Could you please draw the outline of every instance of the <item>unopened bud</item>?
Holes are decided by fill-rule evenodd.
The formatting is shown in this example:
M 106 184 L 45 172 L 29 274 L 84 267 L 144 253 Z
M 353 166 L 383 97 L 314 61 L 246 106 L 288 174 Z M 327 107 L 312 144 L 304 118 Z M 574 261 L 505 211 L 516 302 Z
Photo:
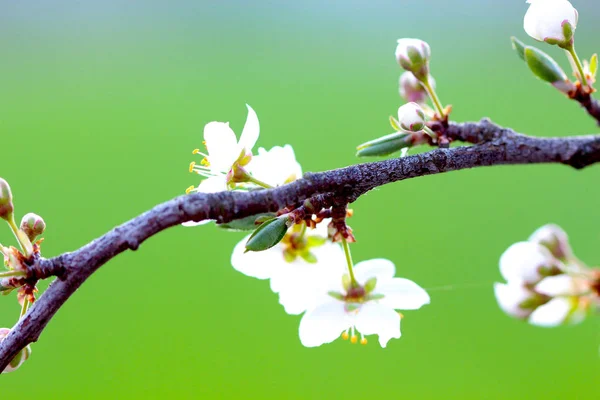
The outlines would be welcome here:
M 23 217 L 20 225 L 20 229 L 25 233 L 32 243 L 39 235 L 43 233 L 46 227 L 45 221 L 39 215 L 32 213 L 28 213 Z
M 10 362 L 7 366 L 1 373 L 7 373 L 12 372 L 16 370 L 30 357 L 31 353 L 31 348 L 32 347 L 28 346 L 21 350 Z M 4 339 L 10 332 L 10 329 L 6 328 L 0 328 L 0 341 Z
M 9 221 L 13 216 L 14 209 L 12 193 L 9 185 L 7 181 L 1 178 L 0 179 L 0 218 Z
M 419 80 L 415 77 L 413 73 L 409 71 L 405 71 L 400 77 L 399 82 L 399 92 L 401 97 L 410 102 L 414 102 L 420 104 L 425 103 L 428 97 L 428 94 L 426 90 Z M 428 80 L 431 86 L 435 89 L 435 81 L 433 77 L 429 76 Z
M 401 132 L 397 132 L 362 144 L 357 147 L 357 157 L 382 156 L 386 156 L 394 153 L 404 148 L 411 147 L 413 142 L 411 133 Z
M 424 129 L 425 121 L 425 113 L 421 107 L 416 103 L 412 102 L 406 104 L 402 106 L 398 109 L 398 122 L 401 128 L 407 131 L 412 132 L 418 132 Z
M 430 46 L 424 41 L 416 39 L 403 38 L 405 39 L 399 39 L 398 42 L 395 54 L 397 61 L 404 69 L 413 73 L 417 79 L 425 79 L 429 74 L 429 68 L 428 64 L 431 56 Z
M 246 252 L 251 251 L 264 251 L 278 244 L 284 237 L 288 229 L 290 221 L 286 215 L 279 217 L 270 219 L 261 224 L 252 234 L 249 238 L 246 244 Z
M 574 32 L 578 22 L 578 12 L 568 0 L 555 0 L 551 1 L 543 0 L 527 0 L 530 5 L 524 19 L 524 28 L 527 34 L 536 40 L 558 45 L 561 47 L 568 47 L 572 42 Z
M 527 46 L 524 51 L 525 60 L 527 63 L 531 71 L 540 79 L 551 84 L 560 91 L 566 94 L 575 89 L 574 85 L 569 81 L 567 75 L 554 59 L 553 59 L 548 55 L 535 47 Z
M 572 250 L 569 244 L 566 232 L 558 226 L 553 224 L 549 224 L 543 226 L 535 231 L 529 238 L 529 241 L 538 243 L 547 248 L 551 252 L 553 256 L 561 260 L 565 260 L 573 256 Z
M 537 243 L 531 242 L 519 242 L 510 246 L 502 255 L 500 259 L 500 271 L 503 277 L 509 282 L 522 282 L 528 284 L 535 284 L 545 277 L 560 274 L 564 268 L 561 262 L 553 256 L 547 248 Z

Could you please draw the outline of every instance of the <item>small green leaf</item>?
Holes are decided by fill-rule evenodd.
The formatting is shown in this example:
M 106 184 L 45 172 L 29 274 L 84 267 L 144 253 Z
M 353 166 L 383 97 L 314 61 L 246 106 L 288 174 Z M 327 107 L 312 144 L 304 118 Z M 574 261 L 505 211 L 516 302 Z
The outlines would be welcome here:
M 525 59 L 532 72 L 540 79 L 553 84 L 557 82 L 563 82 L 568 80 L 567 76 L 560 66 L 548 55 L 540 50 L 530 46 L 525 48 Z
M 234 231 L 247 231 L 256 229 L 258 225 L 267 220 L 275 217 L 275 214 L 271 213 L 266 213 L 262 214 L 259 214 L 231 221 L 227 223 L 217 224 L 218 228 Z
M 386 156 L 403 149 L 401 148 L 411 147 L 412 143 L 412 134 L 405 132 L 399 132 L 384 136 L 362 144 L 357 147 L 357 157 L 378 156 Z
M 285 235 L 288 229 L 288 218 L 285 216 L 274 218 L 268 220 L 259 226 L 259 228 L 255 230 L 246 243 L 246 252 L 251 251 L 263 251 L 273 247 L 281 241 Z
M 392 116 L 390 116 L 390 124 L 394 130 L 399 131 L 401 131 L 402 130 L 399 125 L 399 122 Z
M 513 36 L 514 37 L 511 37 L 512 46 L 515 51 L 519 57 L 523 60 L 525 60 L 525 44 Z
M 590 59 L 589 66 L 590 73 L 593 78 L 595 78 L 597 74 L 598 66 L 598 55 L 594 53 Z

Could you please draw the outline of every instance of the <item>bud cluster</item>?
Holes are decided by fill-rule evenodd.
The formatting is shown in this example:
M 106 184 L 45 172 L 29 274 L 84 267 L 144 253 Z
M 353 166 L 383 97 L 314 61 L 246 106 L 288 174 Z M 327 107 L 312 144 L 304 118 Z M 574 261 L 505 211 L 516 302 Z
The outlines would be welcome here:
M 496 298 L 500 306 L 508 315 L 521 319 L 526 319 L 530 324 L 548 327 L 581 322 L 589 313 L 599 300 L 598 294 L 594 289 L 598 284 L 600 271 L 588 267 L 575 257 L 568 242 L 567 234 L 557 225 L 545 225 L 533 233 L 528 241 L 514 244 L 507 249 L 500 259 L 500 272 L 508 283 L 496 283 L 494 287 Z
M 11 360 L 6 368 L 1 373 L 9 373 L 14 371 L 21 367 L 26 360 L 30 357 L 31 353 L 31 346 L 29 345 L 23 349 Z M 6 328 L 0 328 L 0 342 L 10 333 L 10 329 Z

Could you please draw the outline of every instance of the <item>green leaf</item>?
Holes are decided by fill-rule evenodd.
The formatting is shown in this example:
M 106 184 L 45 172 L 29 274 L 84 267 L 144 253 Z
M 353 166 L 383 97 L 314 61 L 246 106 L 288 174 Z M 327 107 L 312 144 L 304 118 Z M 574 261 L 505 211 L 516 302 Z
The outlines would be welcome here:
M 598 55 L 594 53 L 590 59 L 589 69 L 592 76 L 594 78 L 596 77 L 598 68 Z
M 533 73 L 540 79 L 553 84 L 557 82 L 563 82 L 568 80 L 567 76 L 560 66 L 548 55 L 540 50 L 530 46 L 525 48 L 525 60 Z
M 514 37 L 511 37 L 512 46 L 515 51 L 519 57 L 523 60 L 525 60 L 525 44 L 513 36 Z
M 268 220 L 259 226 L 250 237 L 246 244 L 246 252 L 251 251 L 263 251 L 273 247 L 281 241 L 285 235 L 288 229 L 288 219 L 286 215 L 278 218 L 273 218 Z
M 275 217 L 275 214 L 271 213 L 263 213 L 231 221 L 227 223 L 217 224 L 218 228 L 234 231 L 247 231 L 256 229 L 259 224 L 267 220 Z
M 362 144 L 357 147 L 357 157 L 380 156 L 387 156 L 404 148 L 412 146 L 412 134 L 404 132 L 397 132 Z

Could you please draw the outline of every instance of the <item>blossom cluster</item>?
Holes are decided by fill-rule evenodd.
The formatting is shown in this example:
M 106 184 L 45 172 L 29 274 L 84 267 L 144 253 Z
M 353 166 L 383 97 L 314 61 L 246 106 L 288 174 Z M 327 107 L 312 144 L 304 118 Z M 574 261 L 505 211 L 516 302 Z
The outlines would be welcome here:
M 331 342 L 340 337 L 355 342 L 366 344 L 368 335 L 378 335 L 380 345 L 385 348 L 390 338 L 400 338 L 400 315 L 396 310 L 413 310 L 429 303 L 430 299 L 425 290 L 410 280 L 395 277 L 395 266 L 391 261 L 383 259 L 368 260 L 353 265 L 346 239 L 337 232 L 331 218 L 315 215 L 296 221 L 287 217 L 285 213 L 262 220 L 258 218 L 255 222 L 262 223 L 252 234 L 246 237 L 235 246 L 231 259 L 232 268 L 248 276 L 269 281 L 271 290 L 277 294 L 286 313 L 293 315 L 303 314 L 299 328 L 300 341 L 304 346 L 313 347 Z M 209 192 L 223 190 L 250 190 L 275 187 L 300 178 L 302 171 L 291 146 L 275 147 L 270 150 L 260 148 L 255 156 L 252 151 L 259 135 L 259 124 L 255 111 L 248 105 L 248 117 L 239 141 L 227 123 L 211 122 L 205 126 L 204 136 L 207 152 L 193 151 L 205 157 L 200 164 L 192 163 L 189 170 L 206 177 L 197 188 L 190 188 L 188 192 Z M 268 243 L 264 242 L 263 237 L 269 238 Z M 270 240 L 275 232 L 276 240 Z
M 545 225 L 533 233 L 527 241 L 515 243 L 506 250 L 500 260 L 500 271 L 507 283 L 495 283 L 494 290 L 499 306 L 508 314 L 513 317 L 526 320 L 533 325 L 551 327 L 566 324 L 575 324 L 581 322 L 598 304 L 599 299 L 598 286 L 600 279 L 600 270 L 590 268 L 576 258 L 569 244 L 566 233 L 557 225 Z

